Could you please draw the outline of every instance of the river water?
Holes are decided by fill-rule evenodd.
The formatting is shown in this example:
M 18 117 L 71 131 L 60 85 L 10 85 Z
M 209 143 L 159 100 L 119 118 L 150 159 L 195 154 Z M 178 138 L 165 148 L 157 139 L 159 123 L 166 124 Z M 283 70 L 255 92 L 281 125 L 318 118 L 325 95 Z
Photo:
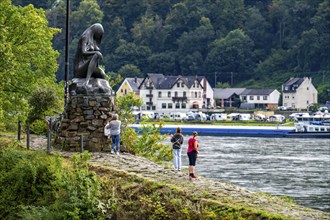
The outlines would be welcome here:
M 282 195 L 291 197 L 295 202 L 304 206 L 330 212 L 330 139 L 312 139 L 272 138 L 226 137 L 199 136 L 200 152 L 196 166 L 196 174 L 211 178 L 220 179 L 226 182 L 230 182 L 252 191 L 259 192 L 263 192 L 274 195 Z M 182 156 L 184 166 L 188 165 L 188 161 L 186 153 L 188 136 L 184 136 L 184 142 Z

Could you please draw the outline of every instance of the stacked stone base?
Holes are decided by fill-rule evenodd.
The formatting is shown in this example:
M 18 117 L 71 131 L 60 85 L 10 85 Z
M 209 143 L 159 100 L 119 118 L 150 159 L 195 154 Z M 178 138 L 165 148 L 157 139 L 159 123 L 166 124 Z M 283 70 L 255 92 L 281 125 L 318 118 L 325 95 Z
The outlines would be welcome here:
M 71 95 L 66 106 L 64 117 L 61 122 L 58 134 L 57 133 L 56 143 L 61 144 L 65 150 L 74 151 L 80 151 L 81 147 L 81 137 L 83 137 L 83 141 L 84 149 L 92 152 L 99 151 L 106 151 L 110 150 L 110 139 L 104 136 L 104 127 L 107 119 L 112 115 L 114 108 L 114 98 L 110 94 L 84 95 L 78 94 L 80 95 Z

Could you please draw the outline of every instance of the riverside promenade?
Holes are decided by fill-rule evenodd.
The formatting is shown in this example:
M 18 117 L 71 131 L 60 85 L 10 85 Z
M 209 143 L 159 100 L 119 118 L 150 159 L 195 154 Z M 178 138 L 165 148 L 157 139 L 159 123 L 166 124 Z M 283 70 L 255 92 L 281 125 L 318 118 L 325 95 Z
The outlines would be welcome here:
M 111 171 L 122 172 L 128 175 L 135 175 L 146 180 L 165 183 L 166 185 L 178 187 L 189 195 L 195 195 L 203 198 L 207 200 L 217 201 L 223 205 L 254 208 L 254 209 L 282 215 L 288 219 L 301 219 L 305 220 L 330 219 L 330 213 L 326 213 L 321 211 L 308 208 L 295 204 L 284 199 L 250 191 L 229 183 L 218 180 L 210 179 L 199 176 L 199 178 L 192 181 L 188 178 L 186 166 L 182 172 L 175 172 L 172 168 L 171 163 L 163 165 L 158 164 L 145 158 L 125 153 L 119 155 L 115 155 L 105 152 L 91 152 L 92 157 L 89 161 L 94 168 L 103 168 Z M 30 147 L 34 150 L 46 150 L 47 142 L 45 136 L 32 136 Z M 53 152 L 58 152 L 64 157 L 70 157 L 75 153 L 53 149 Z

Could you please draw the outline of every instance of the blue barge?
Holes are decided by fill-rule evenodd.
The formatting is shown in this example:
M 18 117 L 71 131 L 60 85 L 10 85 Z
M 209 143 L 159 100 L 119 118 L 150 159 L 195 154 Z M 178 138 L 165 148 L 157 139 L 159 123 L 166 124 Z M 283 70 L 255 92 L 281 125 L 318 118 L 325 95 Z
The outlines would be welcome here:
M 315 132 L 299 132 L 293 127 L 273 126 L 227 126 L 205 125 L 165 125 L 160 129 L 160 133 L 165 134 L 173 134 L 176 132 L 176 128 L 179 127 L 182 129 L 182 133 L 188 135 L 192 134 L 193 131 L 197 131 L 200 136 L 234 136 L 257 137 L 276 137 L 299 138 L 330 138 L 330 133 L 328 132 L 323 133 Z M 142 126 L 138 124 L 134 124 L 129 126 L 134 129 L 138 132 L 141 131 Z
M 199 135 L 204 136 L 237 136 L 260 137 L 283 137 L 287 136 L 289 132 L 293 132 L 295 128 L 288 128 L 284 127 L 280 128 L 276 127 L 248 126 L 226 126 L 194 125 L 165 125 L 160 129 L 160 133 L 165 134 L 173 134 L 176 132 L 176 128 L 179 127 L 182 129 L 182 133 L 190 135 L 193 131 L 197 131 Z M 142 126 L 138 124 L 134 124 L 129 126 L 135 129 L 138 133 Z

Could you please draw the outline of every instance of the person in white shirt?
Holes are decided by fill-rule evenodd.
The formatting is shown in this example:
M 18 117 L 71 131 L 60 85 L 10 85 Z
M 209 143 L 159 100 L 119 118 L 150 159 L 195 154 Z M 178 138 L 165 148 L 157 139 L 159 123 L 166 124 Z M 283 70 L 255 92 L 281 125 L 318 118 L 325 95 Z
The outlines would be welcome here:
M 115 113 L 112 117 L 111 121 L 107 124 L 105 128 L 108 129 L 110 129 L 110 131 L 112 142 L 112 147 L 111 154 L 114 154 L 114 149 L 116 145 L 116 154 L 119 155 L 120 153 L 120 132 L 121 122 L 122 121 L 118 120 L 118 115 L 116 114 Z

